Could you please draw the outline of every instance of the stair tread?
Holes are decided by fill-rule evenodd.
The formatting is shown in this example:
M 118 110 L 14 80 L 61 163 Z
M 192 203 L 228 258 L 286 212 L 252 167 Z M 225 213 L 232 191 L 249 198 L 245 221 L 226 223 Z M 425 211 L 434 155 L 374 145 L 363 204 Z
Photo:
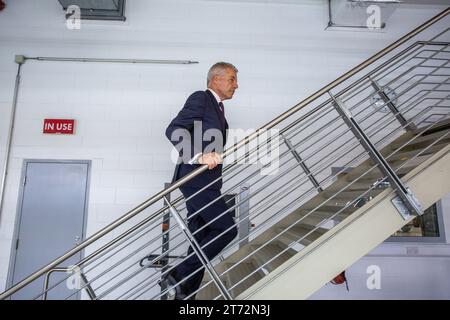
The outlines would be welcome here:
M 317 215 L 325 219 L 329 219 L 333 216 L 335 216 L 331 219 L 336 220 L 337 215 L 338 216 L 346 217 L 350 214 L 347 212 L 343 212 L 336 215 L 336 212 L 322 211 L 318 211 L 313 213 L 313 214 Z
M 372 182 L 366 179 L 362 179 L 355 181 L 346 181 L 344 176 L 343 178 L 337 181 L 336 183 L 325 189 L 322 195 L 330 197 L 337 193 L 339 193 L 349 191 L 353 191 L 366 190 L 371 186 Z
M 326 221 L 328 217 L 332 215 L 332 213 L 327 213 L 326 216 L 318 214 L 317 212 L 313 212 L 311 213 L 305 213 L 305 215 L 301 217 L 299 217 L 299 223 L 300 223 L 311 226 L 315 226 L 319 225 L 325 221 Z
M 234 264 L 227 264 L 228 269 L 234 266 L 234 268 L 227 272 L 227 276 L 229 280 L 229 288 L 232 288 L 231 291 L 234 297 L 238 295 L 253 284 L 260 280 L 262 277 L 258 272 L 254 272 L 256 268 L 250 263 L 243 262 L 236 266 Z
M 279 226 L 280 228 L 285 229 L 293 223 L 298 223 L 310 227 L 314 227 L 319 226 L 326 230 L 330 229 L 326 226 L 330 222 L 339 222 L 349 216 L 350 212 L 344 210 L 344 211 L 338 214 L 335 212 L 322 210 L 324 208 L 320 208 L 321 210 L 317 210 L 313 212 L 310 210 L 300 209 L 297 213 L 296 218 L 288 224 L 284 223 L 280 223 Z
M 349 203 L 352 201 L 348 201 L 336 199 L 330 199 L 327 203 L 320 206 L 320 210 L 326 212 L 330 212 L 334 214 L 338 212 L 343 213 L 350 213 L 355 211 L 359 208 L 354 207 L 353 204 Z M 307 210 L 312 210 L 315 208 L 304 208 Z
M 212 282 L 205 287 L 201 289 L 200 290 L 196 295 L 196 299 L 199 300 L 211 300 L 221 295 L 221 294 L 216 285 Z M 204 285 L 205 285 L 206 281 L 202 281 L 200 288 Z
M 443 136 L 443 134 L 448 132 L 449 130 L 441 131 L 425 135 L 417 136 L 405 146 L 402 145 L 413 137 L 405 141 L 394 141 L 390 146 L 391 150 L 401 148 L 400 151 L 409 151 L 417 149 L 421 149 L 429 145 L 435 141 Z M 444 144 L 450 142 L 450 134 L 447 134 L 445 138 L 439 141 L 439 144 Z
M 304 225 L 292 227 L 288 229 L 281 229 L 283 228 L 278 229 L 278 233 L 283 233 L 278 237 L 279 241 L 283 242 L 285 245 L 289 245 L 293 242 L 297 242 L 304 245 L 308 244 L 314 241 L 329 230 L 324 228 L 318 227 L 314 227 Z
M 369 192 L 365 191 L 345 191 L 335 196 L 335 200 L 336 199 L 340 201 L 350 201 L 363 197 L 367 198 L 368 197 L 374 197 L 376 196 L 384 190 L 382 189 L 373 189 Z
M 418 154 L 419 153 L 423 151 L 423 149 L 417 149 L 419 150 L 406 151 L 402 152 L 402 151 L 397 152 L 394 154 L 390 156 L 387 159 L 389 163 L 392 163 L 396 161 L 404 161 L 412 158 Z M 438 144 L 429 148 L 421 154 L 425 155 L 428 154 L 433 154 L 437 152 L 442 149 L 445 145 L 446 144 Z
M 442 120 L 441 120 L 434 124 L 427 126 L 420 127 L 413 131 L 414 134 L 420 133 L 425 130 L 426 130 L 425 133 L 432 131 L 431 132 L 438 130 L 439 131 L 443 131 L 449 128 L 450 126 L 450 117 L 447 118 Z M 428 127 L 428 130 L 425 129 Z
M 398 174 L 404 174 L 410 171 L 428 159 L 433 156 L 433 154 L 429 154 L 427 155 L 422 155 L 415 158 L 404 161 L 399 161 L 395 163 L 396 164 L 392 166 L 397 173 Z M 401 167 L 401 168 L 398 167 L 402 166 Z
M 268 244 L 261 247 L 255 249 L 253 256 L 253 260 L 256 261 L 258 268 L 262 267 L 270 272 L 278 267 L 293 256 L 293 254 L 291 254 L 286 251 L 279 255 L 276 259 L 272 259 L 277 255 L 284 250 L 280 247 L 274 244 Z

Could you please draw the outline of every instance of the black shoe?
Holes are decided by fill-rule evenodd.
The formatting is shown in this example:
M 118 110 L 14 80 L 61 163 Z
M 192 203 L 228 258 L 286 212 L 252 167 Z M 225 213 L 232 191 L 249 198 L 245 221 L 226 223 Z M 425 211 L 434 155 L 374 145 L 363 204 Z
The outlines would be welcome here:
M 185 288 L 185 284 L 183 283 L 179 283 L 180 280 L 176 271 L 174 269 L 171 271 L 158 282 L 158 283 L 162 288 L 165 284 L 165 288 L 168 289 L 167 293 L 166 293 L 168 297 L 168 300 L 184 300 L 188 296 L 187 292 L 188 292 Z

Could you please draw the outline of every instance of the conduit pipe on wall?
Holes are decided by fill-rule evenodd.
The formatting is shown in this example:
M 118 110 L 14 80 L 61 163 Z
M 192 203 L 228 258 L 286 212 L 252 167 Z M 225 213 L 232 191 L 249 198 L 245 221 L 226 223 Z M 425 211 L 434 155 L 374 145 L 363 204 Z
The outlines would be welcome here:
M 4 198 L 10 158 L 13 135 L 17 105 L 17 101 L 19 92 L 22 66 L 27 60 L 62 62 L 97 62 L 120 63 L 131 63 L 136 64 L 140 63 L 145 64 L 198 64 L 198 61 L 184 60 L 164 60 L 142 59 L 113 59 L 91 58 L 75 58 L 53 57 L 28 57 L 21 55 L 16 55 L 15 61 L 18 65 L 18 69 L 15 82 L 14 93 L 11 112 L 9 129 L 7 139 L 7 144 L 0 188 L 0 222 L 1 224 L 2 213 L 4 202 Z

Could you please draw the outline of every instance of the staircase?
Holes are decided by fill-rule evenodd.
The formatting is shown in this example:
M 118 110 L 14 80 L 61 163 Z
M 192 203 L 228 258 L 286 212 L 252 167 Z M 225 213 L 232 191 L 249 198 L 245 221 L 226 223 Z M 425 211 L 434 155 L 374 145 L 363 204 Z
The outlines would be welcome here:
M 373 180 L 381 181 L 382 175 L 377 171 L 371 170 L 373 164 L 371 160 L 366 160 L 357 167 L 346 173 L 342 173 L 334 183 L 273 226 L 226 260 L 223 270 L 227 270 L 226 283 L 237 299 L 305 299 L 334 277 L 414 218 L 404 220 L 390 201 L 396 196 L 391 188 L 381 188 L 373 185 Z M 450 120 L 444 120 L 438 130 L 434 131 L 438 125 L 428 129 L 439 134 L 439 141 L 433 140 L 434 134 L 428 134 L 426 127 L 422 132 L 406 133 L 381 150 L 382 154 L 388 159 L 389 163 L 411 188 L 424 206 L 429 207 L 450 191 Z M 372 199 L 361 207 L 352 205 L 362 192 Z M 204 291 L 200 298 L 205 299 L 217 298 L 218 292 Z M 330 230 L 320 226 L 327 221 L 331 221 L 337 225 Z M 416 134 L 418 138 L 414 142 L 406 143 Z M 269 273 L 266 277 L 262 269 Z M 357 178 L 363 175 L 362 179 Z
M 205 275 L 198 291 L 192 294 L 197 299 L 305 299 L 359 259 L 450 191 L 450 55 L 449 8 L 428 21 L 225 151 L 223 155 L 225 161 L 223 194 L 227 196 L 228 212 L 234 212 L 236 224 L 240 231 L 239 237 L 211 261 L 204 261 Z M 65 285 L 69 276 L 80 279 L 79 285 L 59 300 L 69 298 L 80 293 L 82 299 L 167 299 L 171 288 L 158 284 L 160 278 L 185 259 L 188 245 L 197 249 L 189 255 L 201 254 L 201 249 L 186 228 L 186 199 L 179 195 L 179 186 L 207 169 L 203 167 L 167 187 L 60 257 L 0 294 L 1 299 L 14 298 L 14 293 L 26 291 L 29 299 L 46 299 L 54 288 Z M 63 263 L 81 250 L 85 257 L 74 266 L 68 266 Z M 56 280 L 51 277 L 56 272 L 68 273 L 65 278 Z M 30 284 L 37 282 L 43 290 L 30 289 Z M 425 32 L 435 34 L 432 38 L 422 38 Z

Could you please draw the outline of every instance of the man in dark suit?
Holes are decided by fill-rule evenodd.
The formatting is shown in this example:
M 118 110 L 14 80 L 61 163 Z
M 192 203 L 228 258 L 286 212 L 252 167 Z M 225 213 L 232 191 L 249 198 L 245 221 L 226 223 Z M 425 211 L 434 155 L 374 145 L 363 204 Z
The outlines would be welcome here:
M 202 165 L 208 165 L 208 170 L 187 182 L 180 187 L 181 192 L 187 200 L 188 220 L 188 227 L 210 261 L 227 245 L 236 237 L 237 233 L 233 218 L 230 212 L 223 214 L 228 208 L 221 194 L 222 180 L 222 161 L 221 157 L 226 141 L 228 124 L 225 118 L 223 101 L 232 98 L 235 91 L 238 87 L 237 80 L 237 69 L 230 63 L 220 62 L 213 65 L 208 72 L 207 81 L 207 90 L 194 92 L 187 100 L 183 108 L 171 122 L 166 130 L 166 135 L 179 152 L 179 160 L 175 169 L 173 181 L 177 180 L 188 174 Z M 204 268 L 195 254 L 173 269 L 166 278 L 171 286 L 181 281 L 180 285 L 176 286 L 176 300 L 185 298 L 198 289 L 204 274 Z M 205 246 L 208 242 L 217 237 L 217 239 Z M 188 255 L 194 250 L 189 248 Z

